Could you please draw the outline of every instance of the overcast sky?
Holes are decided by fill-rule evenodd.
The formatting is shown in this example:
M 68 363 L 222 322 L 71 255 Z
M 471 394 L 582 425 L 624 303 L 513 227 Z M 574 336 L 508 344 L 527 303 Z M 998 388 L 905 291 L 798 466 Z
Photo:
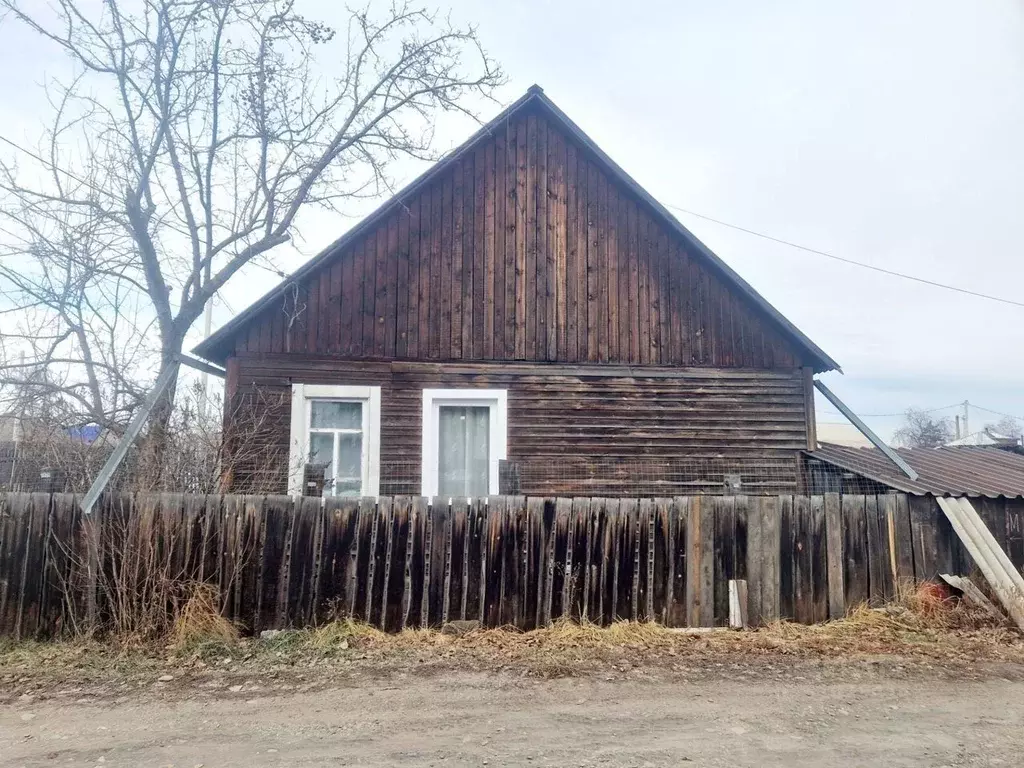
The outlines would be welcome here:
M 607 2 L 603 0 L 499 3 L 464 0 L 452 3 L 453 17 L 478 24 L 482 40 L 510 77 L 499 99 L 508 104 L 534 82 L 658 200 L 837 255 L 1024 302 L 1021 213 L 1024 209 L 1024 4 L 1010 0 L 883 2 Z M 834 262 L 680 213 L 677 217 L 844 367 L 845 375 L 829 374 L 824 379 L 854 409 L 866 414 L 899 412 L 910 406 L 930 408 L 967 400 L 987 408 L 1024 415 L 1023 309 L 915 284 Z M 0 85 L 6 97 L 0 115 L 32 131 L 40 103 L 30 89 L 54 63 L 31 38 L 0 28 Z M 277 259 L 290 272 L 350 226 L 361 211 L 346 219 L 306 218 L 302 247 Z M 217 325 L 277 282 L 271 274 L 254 268 L 227 290 Z M 451 121 L 438 134 L 440 150 L 455 146 L 474 130 L 466 121 Z M 338 4 L 324 0 L 299 0 L 306 15 L 338 22 Z M 888 436 L 900 419 L 872 416 L 867 421 Z M 399 181 L 408 181 L 423 168 L 400 168 Z M 488 119 L 501 107 L 482 104 L 480 117 Z M 819 403 L 819 420 L 838 420 L 829 411 Z M 985 413 L 972 412 L 972 428 L 981 426 Z

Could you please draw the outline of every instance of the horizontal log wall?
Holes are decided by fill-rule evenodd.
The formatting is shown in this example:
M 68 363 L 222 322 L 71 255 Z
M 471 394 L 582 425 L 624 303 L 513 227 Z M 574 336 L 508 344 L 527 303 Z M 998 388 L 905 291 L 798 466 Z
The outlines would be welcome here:
M 710 457 L 738 470 L 745 464 L 769 492 L 797 491 L 797 452 L 808 447 L 809 404 L 803 371 L 766 371 L 693 368 L 624 368 L 546 364 L 454 364 L 361 362 L 325 357 L 294 355 L 246 356 L 237 359 L 238 395 L 244 398 L 259 390 L 251 420 L 237 407 L 232 410 L 234 423 L 262 422 L 259 443 L 273 449 L 279 460 L 270 462 L 255 454 L 235 469 L 230 490 L 286 491 L 291 382 L 381 386 L 381 492 L 386 495 L 420 493 L 422 394 L 424 388 L 496 388 L 508 390 L 508 460 L 549 467 L 549 473 L 526 476 L 520 492 L 530 495 L 636 495 L 638 486 L 628 482 L 582 485 L 580 479 L 601 474 L 591 466 L 625 460 L 647 476 L 665 481 L 663 495 L 689 493 L 684 463 L 696 457 Z M 650 467 L 638 467 L 634 460 L 652 460 Z
M 606 624 L 617 619 L 654 620 L 670 626 L 710 626 L 728 623 L 728 580 L 747 579 L 750 617 L 754 623 L 782 618 L 809 623 L 838 617 L 856 603 L 884 603 L 902 579 L 933 579 L 939 572 L 968 573 L 972 567 L 932 497 L 874 496 L 683 497 L 630 499 L 497 497 L 434 507 L 421 497 L 326 501 L 272 496 L 192 496 L 165 494 L 106 497 L 91 522 L 100 531 L 98 551 L 105 573 L 112 573 L 125 520 L 136 526 L 141 546 L 150 545 L 175 578 L 199 580 L 218 585 L 225 614 L 253 633 L 268 628 L 295 627 L 347 616 L 393 631 L 408 627 L 436 627 L 451 619 L 480 619 L 486 626 L 513 625 L 527 630 L 564 616 Z M 51 637 L 67 624 L 68 605 L 89 601 L 79 590 L 68 596 L 68 585 L 80 585 L 88 555 L 77 499 L 69 494 L 0 494 L 0 636 Z M 1018 567 L 1024 562 L 1021 501 L 984 500 L 975 506 Z
M 458 158 L 433 184 L 397 200 L 381 224 L 326 260 L 311 276 L 297 281 L 241 330 L 223 354 L 312 353 L 353 358 L 492 361 L 515 360 L 788 369 L 805 363 L 788 335 L 643 202 L 605 172 L 603 164 L 538 112 L 517 113 L 501 130 Z

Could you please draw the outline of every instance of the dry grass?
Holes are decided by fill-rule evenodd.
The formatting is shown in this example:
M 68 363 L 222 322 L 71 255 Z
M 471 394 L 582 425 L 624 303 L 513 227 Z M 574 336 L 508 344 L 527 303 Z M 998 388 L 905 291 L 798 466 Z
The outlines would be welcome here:
M 666 628 L 653 622 L 618 621 L 608 626 L 562 620 L 538 630 L 524 631 L 509 627 L 476 629 L 463 636 L 446 635 L 435 630 L 409 629 L 392 634 L 344 618 L 313 629 L 282 633 L 269 641 L 249 640 L 250 651 L 256 658 L 265 651 L 287 659 L 357 655 L 382 662 L 411 654 L 430 661 L 455 656 L 483 665 L 507 663 L 572 665 L 584 661 L 588 664 L 627 658 L 639 661 L 656 659 L 664 655 L 701 657 L 703 653 L 834 657 L 855 654 L 895 654 L 1019 659 L 1024 663 L 1024 638 L 1015 630 L 995 625 L 987 614 L 931 588 L 904 585 L 895 600 L 880 610 L 858 605 L 845 619 L 814 625 L 805 625 L 782 621 L 742 633 L 723 629 L 694 633 Z M 231 639 L 203 627 L 202 634 L 227 643 Z
M 943 589 L 931 584 L 906 584 L 898 585 L 896 599 L 881 608 L 871 608 L 864 604 L 854 607 L 844 619 L 813 625 L 777 622 L 754 632 L 737 634 L 737 641 L 722 639 L 737 648 L 748 647 L 800 655 L 841 656 L 853 654 L 900 654 L 938 658 L 985 658 L 1024 661 L 1024 638 L 1017 630 L 996 622 L 983 610 L 952 597 Z
M 408 630 L 393 635 L 350 621 L 335 622 L 313 630 L 286 634 L 288 655 L 301 659 L 305 653 L 327 656 L 357 652 L 362 656 L 385 664 L 411 655 L 423 662 L 442 662 L 453 657 L 477 669 L 505 665 L 521 666 L 544 673 L 569 674 L 628 661 L 631 665 L 658 664 L 670 658 L 699 662 L 726 654 L 736 658 L 756 659 L 771 656 L 807 658 L 839 658 L 885 654 L 924 658 L 1006 660 L 1024 662 L 1024 639 L 1016 630 L 994 625 L 986 614 L 940 596 L 908 590 L 882 610 L 859 606 L 846 618 L 813 626 L 782 621 L 742 633 L 725 629 L 694 633 L 669 629 L 655 623 L 620 621 L 607 627 L 561 620 L 546 628 L 525 632 L 512 628 L 478 629 L 460 637 L 429 630 Z M 281 652 L 281 640 L 275 640 L 273 650 Z
M 177 616 L 172 634 L 161 643 L 134 647 L 115 643 L 0 643 L 0 682 L 43 680 L 54 686 L 67 686 L 70 681 L 105 681 L 108 686 L 152 685 L 155 677 L 168 670 L 175 676 L 232 680 L 309 681 L 325 686 L 333 679 L 353 679 L 413 672 L 500 671 L 543 677 L 590 675 L 713 675 L 739 667 L 771 674 L 789 664 L 829 665 L 840 671 L 849 661 L 890 658 L 893 664 L 945 670 L 953 675 L 980 662 L 1008 662 L 1024 666 L 1024 637 L 1016 630 L 994 624 L 986 614 L 931 590 L 901 589 L 897 599 L 880 610 L 859 606 L 842 620 L 809 626 L 782 622 L 742 633 L 725 629 L 694 633 L 669 629 L 653 623 L 622 621 L 607 627 L 563 621 L 528 633 L 511 628 L 477 629 L 460 637 L 416 628 L 392 635 L 351 620 L 335 621 L 313 629 L 280 633 L 271 639 L 239 638 L 237 629 L 219 616 L 215 591 L 196 588 Z
M 189 649 L 206 643 L 229 644 L 238 641 L 240 634 L 237 627 L 221 615 L 219 608 L 219 596 L 216 589 L 210 585 L 196 583 L 189 588 L 187 597 L 174 619 L 170 640 L 171 646 L 178 649 Z
M 784 656 L 837 658 L 883 654 L 950 659 L 992 659 L 1024 662 L 1024 637 L 1014 629 L 994 623 L 988 614 L 929 586 L 900 585 L 896 599 L 880 609 L 859 605 L 844 619 L 815 625 L 805 625 L 781 621 L 751 631 L 737 632 L 724 629 L 692 634 L 667 628 L 655 623 L 620 621 L 607 627 L 561 620 L 546 628 L 525 632 L 513 628 L 479 629 L 459 638 L 434 631 L 410 630 L 392 635 L 348 622 L 322 627 L 312 633 L 313 640 L 295 645 L 323 651 L 337 649 L 342 637 L 347 648 L 356 648 L 385 657 L 390 653 L 452 654 L 479 662 L 552 665 L 556 667 L 593 666 L 627 659 L 634 663 L 657 662 L 668 656 L 701 660 L 705 655 L 730 654 L 740 657 Z

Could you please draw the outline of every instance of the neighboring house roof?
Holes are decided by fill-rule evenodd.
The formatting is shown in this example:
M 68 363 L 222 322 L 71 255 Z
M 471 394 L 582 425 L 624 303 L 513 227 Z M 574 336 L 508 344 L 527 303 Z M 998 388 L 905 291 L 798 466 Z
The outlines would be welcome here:
M 855 448 L 866 447 L 872 447 L 872 444 L 856 426 L 843 422 L 820 422 L 816 423 L 816 432 L 819 443 L 827 443 Z
M 916 481 L 911 480 L 876 448 L 856 448 L 823 443 L 817 450 L 805 452 L 808 456 L 850 471 L 898 490 L 915 494 L 1019 497 L 1024 496 L 1024 455 L 994 447 L 974 446 L 904 449 L 896 449 L 898 454 L 920 475 Z
M 478 143 L 486 140 L 514 114 L 528 107 L 542 108 L 576 141 L 589 150 L 610 175 L 625 186 L 654 212 L 656 216 L 685 240 L 743 294 L 770 317 L 799 348 L 806 352 L 816 371 L 841 370 L 839 365 L 803 333 L 695 236 L 605 153 L 545 95 L 539 86 L 534 85 L 521 97 L 484 126 L 462 145 L 449 154 L 276 287 L 231 320 L 194 349 L 194 353 L 208 360 L 223 362 L 229 354 L 232 340 L 237 332 L 282 294 L 289 285 L 304 278 L 388 216 L 409 197 L 434 180 L 462 156 L 472 152 Z
M 1017 437 L 1000 434 L 988 428 L 945 443 L 949 446 L 988 446 L 1011 447 L 1018 446 L 1022 443 Z
M 68 427 L 65 431 L 67 435 L 73 442 L 77 442 L 86 445 L 91 445 L 99 438 L 103 430 L 101 426 L 93 424 L 88 424 L 83 426 L 73 427 Z

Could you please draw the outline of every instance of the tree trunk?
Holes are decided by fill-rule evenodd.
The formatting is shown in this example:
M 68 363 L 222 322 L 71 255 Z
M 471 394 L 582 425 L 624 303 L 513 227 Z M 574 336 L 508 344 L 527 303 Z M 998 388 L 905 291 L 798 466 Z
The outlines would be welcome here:
M 171 382 L 155 405 L 149 419 L 149 424 L 140 453 L 140 462 L 137 480 L 138 490 L 158 490 L 162 486 L 164 461 L 167 451 L 170 437 L 169 432 L 173 410 L 179 372 L 174 373 Z M 168 367 L 176 365 L 184 343 L 184 334 L 175 333 L 162 340 L 161 362 L 157 375 L 162 374 Z

